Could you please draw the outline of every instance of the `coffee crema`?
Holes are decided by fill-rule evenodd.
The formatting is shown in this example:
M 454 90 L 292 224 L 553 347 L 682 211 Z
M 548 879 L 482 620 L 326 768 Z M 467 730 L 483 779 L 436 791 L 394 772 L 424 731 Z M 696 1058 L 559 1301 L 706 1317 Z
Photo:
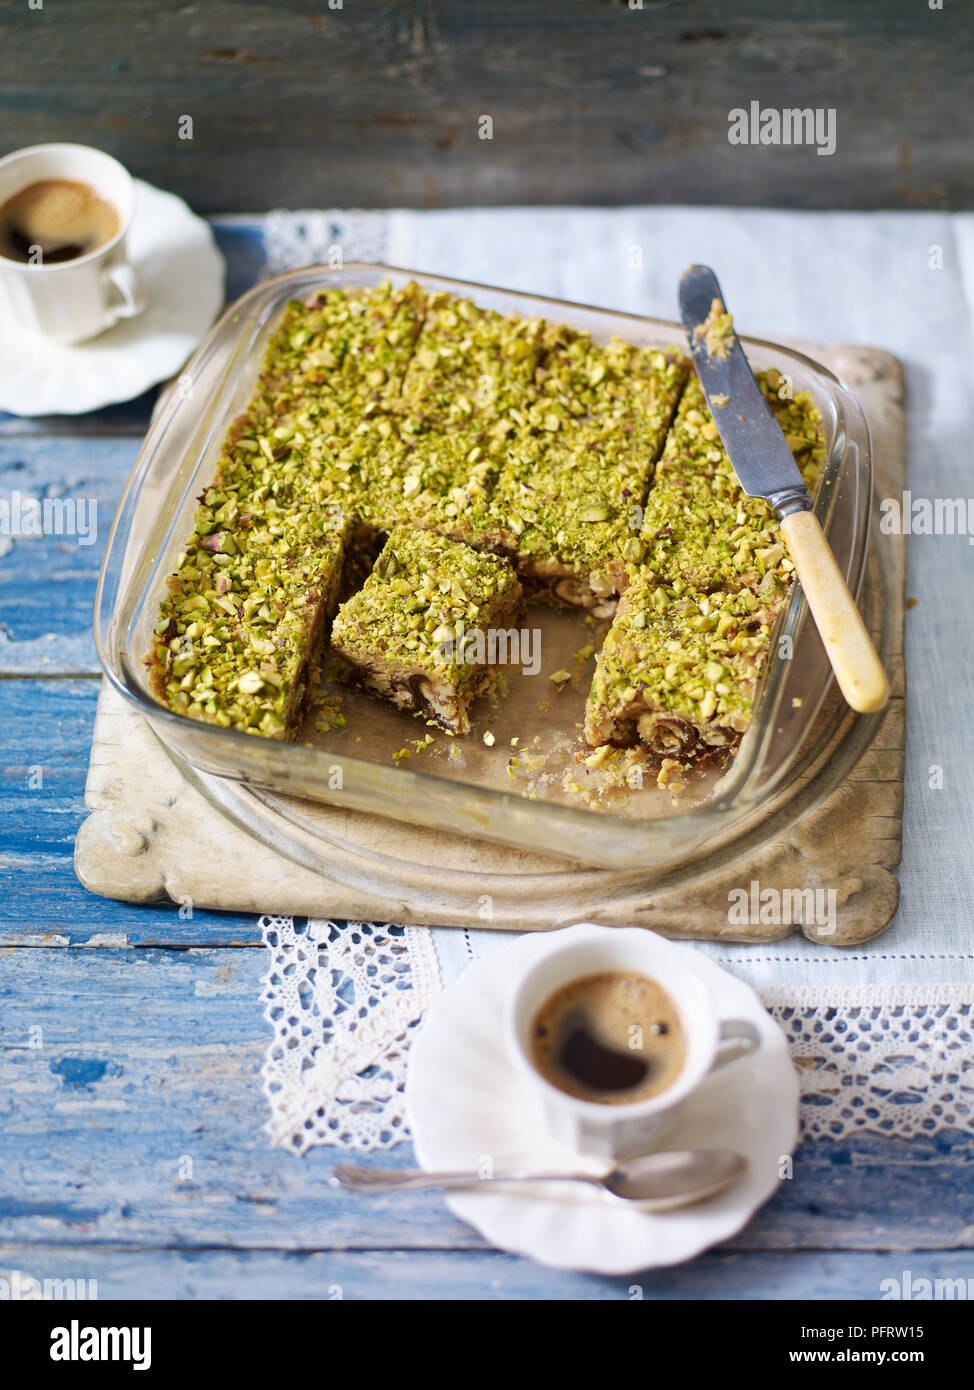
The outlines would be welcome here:
M 676 1005 L 657 982 L 637 972 L 621 971 L 592 974 L 571 981 L 554 992 L 536 1012 L 530 1028 L 530 1051 L 533 1064 L 543 1078 L 563 1092 L 579 1099 L 609 1104 L 634 1103 L 664 1092 L 678 1077 L 686 1059 L 686 1044 Z
M 78 259 L 89 254 L 113 239 L 120 229 L 120 219 L 117 209 L 84 182 L 62 179 L 47 179 L 32 183 L 8 199 L 0 208 L 0 254 L 9 259 L 29 264 L 50 265 Z

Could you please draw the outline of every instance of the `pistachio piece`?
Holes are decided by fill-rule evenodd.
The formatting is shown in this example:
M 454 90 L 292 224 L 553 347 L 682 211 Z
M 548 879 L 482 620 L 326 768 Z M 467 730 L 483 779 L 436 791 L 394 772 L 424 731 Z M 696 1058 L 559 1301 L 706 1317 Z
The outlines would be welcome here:
M 577 519 L 582 522 L 591 523 L 608 520 L 611 514 L 610 510 L 604 503 L 591 503 L 583 506 L 576 513 Z

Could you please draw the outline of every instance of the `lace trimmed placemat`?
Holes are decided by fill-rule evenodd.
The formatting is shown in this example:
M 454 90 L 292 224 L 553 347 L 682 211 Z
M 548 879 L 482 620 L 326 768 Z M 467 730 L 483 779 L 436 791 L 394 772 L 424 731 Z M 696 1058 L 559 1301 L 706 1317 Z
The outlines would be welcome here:
M 408 1137 L 403 1097 L 410 1038 L 440 987 L 440 974 L 429 929 L 366 923 L 263 917 L 260 924 L 270 957 L 261 997 L 274 1032 L 261 1075 L 272 1115 L 267 1127 L 273 1143 L 301 1154 L 314 1143 L 364 1151 L 386 1148 Z
M 298 1154 L 319 1143 L 361 1152 L 387 1148 L 409 1137 L 403 1097 L 411 1038 L 443 983 L 431 930 L 423 928 L 265 916 L 260 922 L 270 959 L 261 997 L 274 1034 L 264 1062 L 263 1083 L 271 1114 L 267 1127 L 272 1143 Z M 840 1139 L 858 1131 L 912 1138 L 947 1128 L 974 1128 L 974 982 L 964 984 L 785 987 L 759 988 L 762 1000 L 785 1031 L 801 1082 L 802 1136 L 808 1139 Z

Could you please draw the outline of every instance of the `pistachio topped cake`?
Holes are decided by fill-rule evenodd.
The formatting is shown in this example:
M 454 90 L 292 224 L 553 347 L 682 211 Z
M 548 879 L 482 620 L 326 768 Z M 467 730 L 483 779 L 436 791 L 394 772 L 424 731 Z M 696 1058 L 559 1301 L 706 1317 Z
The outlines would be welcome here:
M 364 586 L 338 610 L 331 636 L 331 652 L 362 687 L 406 711 L 422 713 L 449 732 L 463 734 L 469 731 L 469 705 L 488 686 L 497 667 L 488 664 L 491 636 L 509 630 L 520 618 L 523 606 L 521 586 L 507 561 L 426 531 L 401 530 L 389 538 Z
M 457 646 L 457 633 L 507 629 L 521 611 L 522 595 L 616 619 L 600 654 L 584 727 L 589 745 L 642 746 L 654 755 L 693 759 L 735 745 L 747 723 L 776 619 L 795 575 L 771 509 L 742 493 L 687 357 L 678 349 L 600 342 L 566 325 L 485 310 L 463 297 L 385 282 L 362 290 L 324 289 L 305 303 L 293 300 L 269 335 L 253 399 L 231 429 L 165 594 L 148 663 L 153 691 L 170 709 L 193 718 L 278 739 L 297 735 L 336 608 L 331 651 L 365 688 L 458 734 L 468 731 L 470 701 L 490 684 L 491 660 L 476 644 Z M 810 487 L 824 455 L 819 415 L 807 394 L 792 397 L 780 373 L 766 372 L 759 381 Z

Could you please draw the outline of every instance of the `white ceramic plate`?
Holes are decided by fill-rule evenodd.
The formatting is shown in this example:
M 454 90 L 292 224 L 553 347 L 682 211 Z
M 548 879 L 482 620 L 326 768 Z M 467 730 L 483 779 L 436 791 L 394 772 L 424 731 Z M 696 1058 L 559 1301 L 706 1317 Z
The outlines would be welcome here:
M 777 1188 L 781 1159 L 792 1152 L 798 1133 L 798 1082 L 784 1036 L 751 988 L 696 952 L 697 967 L 713 991 L 723 1017 L 751 1019 L 761 1032 L 762 1046 L 755 1056 L 736 1062 L 704 1082 L 679 1113 L 660 1147 L 727 1147 L 745 1154 L 749 1167 L 741 1182 L 720 1196 L 685 1210 L 656 1215 L 626 1206 L 584 1185 L 512 1188 L 450 1196 L 449 1207 L 496 1246 L 553 1266 L 615 1275 L 682 1262 L 738 1232 Z M 549 1137 L 535 1096 L 507 1057 L 503 1042 L 502 1020 L 511 975 L 551 947 L 551 933 L 521 937 L 509 947 L 471 965 L 458 981 L 438 998 L 413 1045 L 406 1094 L 416 1153 L 424 1169 L 476 1169 L 486 1158 L 496 1167 L 605 1171 L 605 1161 L 578 1158 Z
M 137 180 L 137 205 L 129 236 L 130 257 L 147 307 L 137 317 L 121 320 L 94 340 L 78 345 L 62 345 L 3 322 L 0 326 L 0 409 L 21 416 L 83 413 L 132 398 L 179 371 L 215 319 L 223 303 L 225 265 L 208 224 L 191 211 L 182 199 Z

